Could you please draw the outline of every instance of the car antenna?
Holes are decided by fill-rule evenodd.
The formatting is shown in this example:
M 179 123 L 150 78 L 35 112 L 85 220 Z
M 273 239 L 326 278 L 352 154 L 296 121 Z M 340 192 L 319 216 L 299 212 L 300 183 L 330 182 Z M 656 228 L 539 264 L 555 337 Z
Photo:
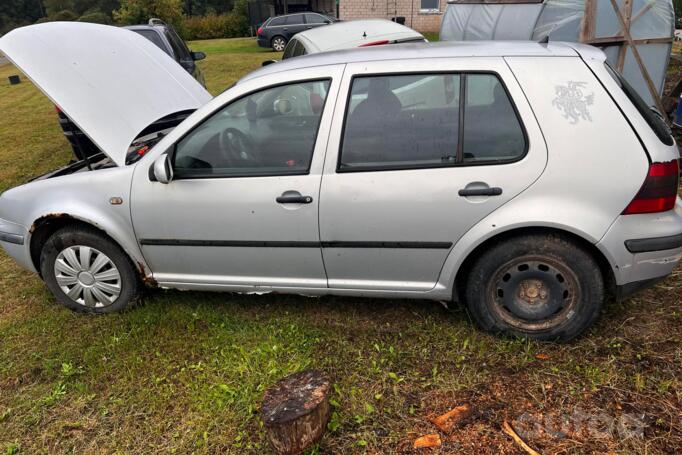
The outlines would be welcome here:
M 367 31 L 363 32 L 363 38 L 367 38 L 367 36 L 366 32 Z

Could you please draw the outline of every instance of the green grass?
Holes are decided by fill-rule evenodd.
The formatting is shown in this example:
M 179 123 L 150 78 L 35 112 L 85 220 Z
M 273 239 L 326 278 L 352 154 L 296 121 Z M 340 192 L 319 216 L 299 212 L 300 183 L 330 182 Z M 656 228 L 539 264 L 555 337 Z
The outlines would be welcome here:
M 396 453 L 408 451 L 416 436 L 436 431 L 428 418 L 468 401 L 475 408 L 475 419 L 448 437 L 444 435 L 443 453 L 521 453 L 499 429 L 503 420 L 517 421 L 525 412 L 538 416 L 566 416 L 579 409 L 593 416 L 644 415 L 647 427 L 642 438 L 625 439 L 615 432 L 601 439 L 573 433 L 569 438 L 532 437 L 527 442 L 543 453 L 645 453 L 680 453 L 682 445 L 679 411 L 682 407 L 682 351 L 680 297 L 682 278 L 680 272 L 650 291 L 621 304 L 609 303 L 599 324 L 582 339 L 566 346 L 502 339 L 479 332 L 459 306 L 449 310 L 434 302 L 328 297 L 317 299 L 282 295 L 248 296 L 152 290 L 136 308 L 122 314 L 99 317 L 80 316 L 58 306 L 37 276 L 21 270 L 5 255 L 0 253 L 0 453 L 270 453 L 257 410 L 264 390 L 282 376 L 306 368 L 321 368 L 334 382 L 332 421 L 317 453 Z M 16 70 L 8 65 L 0 67 L 0 190 L 13 186 L 69 160 L 70 150 L 59 129 L 53 107 L 28 81 L 14 87 L 4 83 Z M 278 56 L 257 48 L 253 40 L 216 40 L 191 43 L 191 48 L 209 53 L 203 65 L 211 92 L 218 93 L 266 59 Z

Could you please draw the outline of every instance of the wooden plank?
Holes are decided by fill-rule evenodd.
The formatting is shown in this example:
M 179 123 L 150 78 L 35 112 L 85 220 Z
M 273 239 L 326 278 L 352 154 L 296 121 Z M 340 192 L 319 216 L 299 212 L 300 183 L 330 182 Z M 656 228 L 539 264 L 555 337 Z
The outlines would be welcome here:
M 626 26 L 624 18 L 615 0 L 610 0 L 617 17 L 619 20 L 624 31 L 624 34 L 643 77 L 659 111 L 664 114 L 665 110 L 658 92 L 644 63 L 635 45 L 629 30 Z
M 633 0 L 624 0 L 623 7 L 625 19 L 625 27 L 630 31 L 632 15 L 633 7 Z M 624 68 L 624 65 L 628 47 L 624 42 L 620 48 L 617 62 L 616 67 L 619 72 L 622 72 Z
M 624 36 L 615 36 L 609 37 L 595 38 L 586 42 L 588 44 L 603 47 L 619 45 L 629 45 L 630 43 L 626 40 Z M 648 38 L 644 39 L 632 40 L 632 44 L 638 45 L 645 44 L 664 44 L 673 42 L 673 37 L 666 37 L 664 38 Z
M 585 43 L 595 38 L 596 30 L 597 2 L 597 0 L 585 0 L 585 7 L 580 30 L 579 41 Z

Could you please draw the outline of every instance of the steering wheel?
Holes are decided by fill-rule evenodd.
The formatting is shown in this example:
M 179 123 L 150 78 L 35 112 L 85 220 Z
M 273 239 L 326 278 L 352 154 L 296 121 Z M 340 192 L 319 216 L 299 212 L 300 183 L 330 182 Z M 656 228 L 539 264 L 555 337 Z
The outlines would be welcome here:
M 220 149 L 225 159 L 232 165 L 249 164 L 260 164 L 260 157 L 254 154 L 255 146 L 251 138 L 236 128 L 227 128 L 219 134 L 219 143 Z

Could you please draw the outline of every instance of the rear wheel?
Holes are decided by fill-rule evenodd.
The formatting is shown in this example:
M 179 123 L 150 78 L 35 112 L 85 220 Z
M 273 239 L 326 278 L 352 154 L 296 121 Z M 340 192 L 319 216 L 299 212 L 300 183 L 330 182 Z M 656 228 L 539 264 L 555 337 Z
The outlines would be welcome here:
M 55 232 L 44 245 L 41 255 L 41 274 L 48 287 L 61 304 L 75 311 L 91 313 L 109 313 L 123 310 L 132 302 L 139 290 L 139 280 L 129 259 L 117 244 L 96 230 L 78 227 L 68 227 Z
M 549 234 L 518 237 L 499 243 L 483 253 L 473 266 L 468 278 L 466 294 L 469 310 L 479 325 L 487 331 L 542 340 L 568 341 L 582 334 L 597 318 L 604 301 L 604 285 L 600 270 L 594 258 L 578 244 L 558 235 Z
M 272 39 L 271 44 L 272 48 L 276 51 L 279 52 L 283 52 L 286 46 L 287 42 L 287 41 L 284 37 L 280 36 L 277 36 Z

